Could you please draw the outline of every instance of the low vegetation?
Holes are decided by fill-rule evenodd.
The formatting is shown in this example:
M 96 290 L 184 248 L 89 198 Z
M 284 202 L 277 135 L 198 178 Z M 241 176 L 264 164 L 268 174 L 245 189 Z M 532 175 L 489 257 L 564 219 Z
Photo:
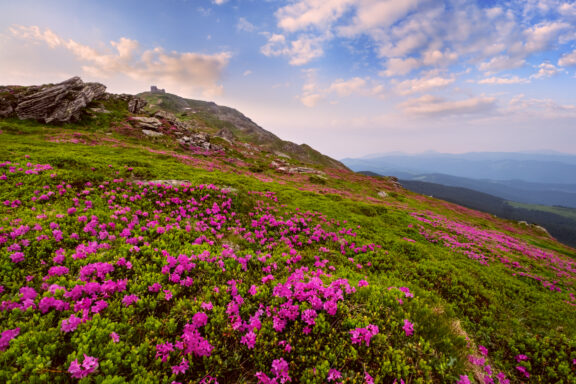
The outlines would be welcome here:
M 325 176 L 286 174 L 268 168 L 269 152 L 248 154 L 230 144 L 224 153 L 190 152 L 168 141 L 134 136 L 126 125 L 127 113 L 120 105 L 105 105 L 113 114 L 58 127 L 13 120 L 0 121 L 0 269 L 0 381 L 8 383 L 218 383 L 517 383 L 521 382 L 576 383 L 576 265 L 574 250 L 521 225 L 403 190 L 388 179 L 325 169 Z

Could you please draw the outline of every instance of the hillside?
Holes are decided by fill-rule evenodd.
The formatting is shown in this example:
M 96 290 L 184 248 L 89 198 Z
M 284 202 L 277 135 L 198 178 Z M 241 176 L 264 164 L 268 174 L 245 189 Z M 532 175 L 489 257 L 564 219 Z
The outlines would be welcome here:
M 559 241 L 569 246 L 576 247 L 576 210 L 564 207 L 553 207 L 537 205 L 531 205 L 513 202 L 488 194 L 466 188 L 454 187 L 433 183 L 411 180 L 400 180 L 401 184 L 411 191 L 427 195 L 477 210 L 495 215 L 501 218 L 526 222 L 544 227 L 551 235 Z
M 46 87 L 0 89 L 0 103 L 13 109 L 0 119 L 0 269 L 0 383 L 186 383 L 465 383 L 576 382 L 576 251 L 527 226 L 404 190 L 393 178 L 359 175 L 344 168 L 278 156 L 259 144 L 227 139 L 195 127 L 218 116 L 181 120 L 176 111 L 148 111 L 135 97 L 104 94 L 86 98 L 86 85 L 75 81 L 73 92 L 59 98 L 81 106 L 62 123 L 13 118 L 21 103 L 58 92 Z M 59 116 L 52 105 L 43 116 Z
M 284 158 L 291 157 L 304 162 L 324 166 L 340 168 L 346 168 L 343 164 L 322 154 L 305 144 L 298 145 L 291 142 L 282 140 L 272 133 L 263 129 L 247 117 L 235 109 L 218 105 L 212 102 L 187 99 L 168 93 L 158 93 L 146 92 L 136 95 L 148 102 L 147 110 L 153 113 L 159 110 L 170 112 L 179 116 L 180 120 L 189 124 L 199 130 L 231 140 L 255 144 Z

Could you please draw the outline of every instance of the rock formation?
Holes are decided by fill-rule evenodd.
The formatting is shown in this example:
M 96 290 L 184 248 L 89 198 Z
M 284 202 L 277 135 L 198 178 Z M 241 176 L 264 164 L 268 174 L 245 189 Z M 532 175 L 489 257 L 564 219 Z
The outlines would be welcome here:
M 128 108 L 131 113 L 139 113 L 147 103 L 145 100 L 129 95 L 114 95 L 106 93 L 106 86 L 99 83 L 85 83 L 77 76 L 60 83 L 26 87 L 16 86 L 6 86 L 0 87 L 0 118 L 9 117 L 17 117 L 21 119 L 31 119 L 47 123 L 64 123 L 78 121 L 90 102 L 97 100 L 114 99 L 128 102 Z
M 106 87 L 98 83 L 85 83 L 78 77 L 74 77 L 61 83 L 53 85 L 47 85 L 24 88 L 21 94 L 17 94 L 15 100 L 15 105 L 12 105 L 13 112 L 19 119 L 33 119 L 47 123 L 56 122 L 68 122 L 78 120 L 82 111 L 92 100 L 100 98 L 105 94 Z

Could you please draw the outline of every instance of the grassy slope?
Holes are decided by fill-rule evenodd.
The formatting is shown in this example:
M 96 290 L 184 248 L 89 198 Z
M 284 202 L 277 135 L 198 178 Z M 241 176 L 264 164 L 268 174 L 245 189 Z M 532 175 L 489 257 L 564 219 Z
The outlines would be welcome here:
M 20 333 L 0 355 L 0 382 L 72 382 L 67 370 L 73 360 L 86 354 L 99 357 L 99 369 L 83 380 L 87 382 L 197 382 L 210 375 L 222 382 L 256 382 L 255 373 L 261 371 L 272 377 L 271 366 L 275 359 L 286 359 L 293 382 L 325 382 L 329 368 L 341 371 L 345 382 L 364 382 L 366 372 L 381 382 L 455 382 L 463 375 L 480 378 L 490 364 L 493 378 L 501 371 L 513 382 L 527 381 L 518 366 L 525 367 L 535 382 L 576 382 L 575 305 L 568 293 L 574 293 L 574 250 L 506 221 L 397 189 L 385 179 L 327 170 L 328 180 L 275 173 L 252 165 L 266 163 L 266 158 L 244 158 L 242 165 L 224 157 L 189 156 L 166 142 L 128 138 L 107 127 L 123 124 L 120 106 L 114 114 L 86 124 L 57 128 L 16 121 L 0 122 L 0 161 L 51 165 L 55 169 L 35 175 L 14 174 L 0 183 L 2 200 L 22 200 L 21 207 L 0 206 L 0 235 L 7 235 L 20 225 L 40 222 L 49 239 L 42 242 L 29 235 L 32 245 L 25 261 L 15 264 L 10 261 L 9 241 L 0 245 L 0 260 L 4 290 L 0 300 L 19 302 L 21 286 L 34 287 L 40 297 L 57 296 L 44 291 L 40 280 L 54 264 L 51 260 L 60 246 L 67 250 L 68 275 L 48 279 L 69 289 L 76 285 L 80 267 L 98 261 L 114 264 L 122 256 L 133 263 L 132 271 L 117 267 L 108 279 L 128 278 L 127 292 L 116 293 L 105 299 L 110 306 L 68 334 L 61 331 L 62 322 L 74 311 L 7 310 L 0 313 L 0 331 L 20 327 Z M 274 332 L 271 319 L 264 314 L 254 350 L 241 343 L 247 331 L 234 330 L 225 311 L 232 300 L 231 293 L 214 294 L 213 286 L 226 293 L 227 282 L 234 278 L 245 301 L 240 314 L 245 322 L 261 305 L 279 308 L 282 300 L 271 295 L 272 286 L 287 280 L 292 272 L 285 268 L 290 247 L 282 242 L 270 249 L 242 238 L 226 228 L 212 232 L 174 230 L 162 235 L 152 231 L 143 232 L 139 252 L 120 241 L 108 241 L 112 247 L 77 261 L 70 257 L 79 243 L 99 240 L 83 233 L 75 217 L 66 214 L 77 194 L 94 187 L 89 194 L 94 206 L 85 213 L 107 221 L 112 220 L 107 200 L 113 188 L 126 191 L 127 195 L 141 194 L 143 189 L 118 180 L 178 179 L 236 189 L 231 194 L 231 208 L 240 224 L 251 231 L 252 219 L 269 215 L 309 219 L 308 224 L 332 231 L 348 229 L 356 234 L 342 234 L 338 240 L 292 246 L 303 259 L 295 265 L 317 270 L 315 255 L 333 265 L 332 276 L 321 277 L 326 285 L 338 278 L 347 278 L 353 287 L 363 278 L 370 283 L 340 300 L 335 317 L 321 310 L 310 335 L 303 334 L 306 325 L 302 318 L 288 324 L 283 333 Z M 210 357 L 184 355 L 192 368 L 186 374 L 174 375 L 169 367 L 177 365 L 183 355 L 176 350 L 164 364 L 156 356 L 158 344 L 177 341 L 194 314 L 201 311 L 200 302 L 214 303 L 207 325 L 199 332 L 215 347 Z M 211 263 L 202 262 L 189 274 L 195 281 L 191 289 L 170 281 L 160 270 L 170 261 L 160 253 L 197 255 L 206 250 L 220 257 L 232 246 L 238 256 L 271 253 L 265 265 L 252 258 L 245 272 L 236 261 L 225 259 L 226 273 Z M 150 186 L 152 198 L 131 202 L 118 198 L 124 206 L 156 213 L 161 220 L 174 220 L 169 208 L 161 209 L 153 201 L 204 196 L 199 189 L 189 194 Z M 60 183 L 70 184 L 69 193 L 46 203 L 34 203 L 29 199 L 46 185 L 54 192 Z M 380 330 L 368 346 L 351 343 L 350 330 L 375 324 Z M 79 240 L 67 239 L 57 243 L 47 225 L 56 221 L 67 236 L 75 230 L 83 235 Z M 163 293 L 149 293 L 147 287 L 157 280 L 175 296 L 167 302 Z M 261 282 L 268 273 L 260 268 L 277 263 L 273 282 Z M 127 308 L 121 302 L 127 293 L 138 295 L 141 301 Z M 404 318 L 414 323 L 414 336 L 407 336 L 402 329 Z M 221 204 L 227 199 L 215 193 L 202 209 L 210 209 L 213 201 Z M 277 229 L 268 227 L 270 237 L 278 241 L 285 226 Z M 215 244 L 190 244 L 204 234 Z M 487 360 L 480 362 L 479 344 L 489 349 Z M 415 297 L 411 299 L 392 287 L 408 287 Z M 277 345 L 283 339 L 294 348 L 290 354 Z M 108 335 L 113 331 L 120 335 L 120 343 L 113 343 Z M 246 292 L 252 284 L 260 288 L 256 297 Z M 255 193 L 272 192 L 279 202 Z M 301 313 L 312 306 L 308 303 L 299 303 Z M 388 191 L 388 198 L 377 198 L 380 190 Z M 547 253 L 534 253 L 533 245 L 543 248 Z M 530 360 L 518 362 L 517 355 L 526 355 Z M 296 232 L 305 241 L 311 234 Z M 361 248 L 374 243 L 382 248 Z M 46 219 L 36 218 L 41 211 L 47 215 Z M 514 237 L 504 238 L 496 230 Z M 487 260 L 472 257 L 481 253 Z M 36 276 L 26 283 L 25 275 Z M 309 217 L 307 211 L 322 214 Z M 550 289 L 549 282 L 562 291 Z
M 571 219 L 576 220 L 576 209 L 567 207 L 549 206 L 540 205 L 532 204 L 528 204 L 513 202 L 509 202 L 509 204 L 515 207 L 527 209 L 532 210 L 547 212 L 555 214 Z

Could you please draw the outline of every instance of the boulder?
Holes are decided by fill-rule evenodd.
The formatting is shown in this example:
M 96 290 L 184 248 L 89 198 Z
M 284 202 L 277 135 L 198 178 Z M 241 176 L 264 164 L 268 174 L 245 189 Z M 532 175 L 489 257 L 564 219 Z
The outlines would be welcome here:
M 137 97 L 131 97 L 128 101 L 128 109 L 130 113 L 136 114 L 140 113 L 143 108 L 147 105 L 147 101 Z
M 130 120 L 131 123 L 139 128 L 143 129 L 152 130 L 158 130 L 162 126 L 162 122 L 158 119 L 154 117 L 132 117 Z
M 105 94 L 106 87 L 99 83 L 85 83 L 78 77 L 74 77 L 61 83 L 53 85 L 46 85 L 35 87 L 30 87 L 25 90 L 23 95 L 17 99 L 17 106 L 13 109 L 17 117 L 21 119 L 32 119 L 48 123 L 55 122 L 64 123 L 79 120 L 81 114 L 85 107 L 92 101 L 96 99 L 102 98 Z
M 164 134 L 160 132 L 155 131 L 146 129 L 142 129 L 142 134 L 143 132 L 146 136 L 153 137 L 159 137 L 164 136 Z
M 385 198 L 389 195 L 384 191 L 379 191 L 377 195 L 382 198 Z

